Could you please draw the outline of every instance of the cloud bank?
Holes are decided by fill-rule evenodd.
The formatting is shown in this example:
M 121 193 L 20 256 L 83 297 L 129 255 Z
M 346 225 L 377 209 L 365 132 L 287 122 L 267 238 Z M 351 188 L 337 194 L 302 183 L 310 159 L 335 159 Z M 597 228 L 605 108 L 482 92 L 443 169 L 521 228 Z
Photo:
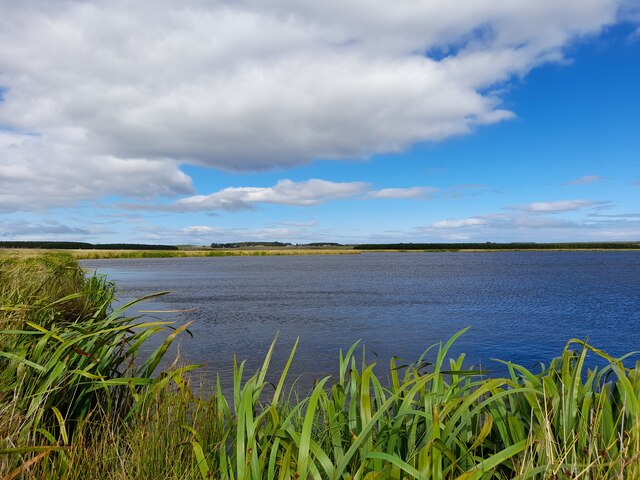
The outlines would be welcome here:
M 253 171 L 304 164 L 315 159 L 365 158 L 376 153 L 402 151 L 417 142 L 436 141 L 473 131 L 474 127 L 511 119 L 515 114 L 504 109 L 492 88 L 541 64 L 562 59 L 562 49 L 575 38 L 596 33 L 615 20 L 621 2 L 614 0 L 518 0 L 462 0 L 458 2 L 352 1 L 294 2 L 289 0 L 185 1 L 154 0 L 97 2 L 66 0 L 55 2 L 0 0 L 0 86 L 2 90 L 0 105 L 0 211 L 70 205 L 80 200 L 116 195 L 139 197 L 191 193 L 191 180 L 178 169 L 184 163 L 232 171 Z
M 534 202 L 524 205 L 504 207 L 500 212 L 465 218 L 441 220 L 417 229 L 423 234 L 442 239 L 486 241 L 499 239 L 499 241 L 513 241 L 518 238 L 530 239 L 531 231 L 544 232 L 548 239 L 566 239 L 577 236 L 589 240 L 624 237 L 632 232 L 639 233 L 637 215 L 609 215 L 599 213 L 599 209 L 611 206 L 611 202 L 577 199 L 573 200 Z M 557 214 L 583 211 L 592 210 L 586 215 L 580 215 L 576 218 L 560 218 Z M 618 230 L 622 227 L 630 230 Z

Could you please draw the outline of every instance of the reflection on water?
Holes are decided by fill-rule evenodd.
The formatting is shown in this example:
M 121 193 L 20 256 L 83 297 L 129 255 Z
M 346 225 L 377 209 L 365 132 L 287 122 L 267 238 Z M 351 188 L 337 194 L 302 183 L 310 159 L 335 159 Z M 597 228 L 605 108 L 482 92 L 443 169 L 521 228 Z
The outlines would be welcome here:
M 467 352 L 467 363 L 502 373 L 501 367 L 492 358 L 509 359 L 529 367 L 557 355 L 570 337 L 584 339 L 616 356 L 640 348 L 640 254 L 636 252 L 486 252 L 478 253 L 376 253 L 342 256 L 285 256 L 94 260 L 80 262 L 85 267 L 106 274 L 117 282 L 122 300 L 170 289 L 172 294 L 134 308 L 149 309 L 196 309 L 182 314 L 153 314 L 163 318 L 172 317 L 180 323 L 192 321 L 193 338 L 183 336 L 179 351 L 190 362 L 205 364 L 208 370 L 219 372 L 224 380 L 230 380 L 234 355 L 247 361 L 248 372 L 258 369 L 271 341 L 279 334 L 273 362 L 276 371 L 283 366 L 296 337 L 301 337 L 291 377 L 302 376 L 301 383 L 308 386 L 314 378 L 337 371 L 338 353 L 360 339 L 369 358 L 387 366 L 392 354 L 413 362 L 429 345 L 445 339 L 466 326 L 472 327 L 455 345 L 454 353 Z

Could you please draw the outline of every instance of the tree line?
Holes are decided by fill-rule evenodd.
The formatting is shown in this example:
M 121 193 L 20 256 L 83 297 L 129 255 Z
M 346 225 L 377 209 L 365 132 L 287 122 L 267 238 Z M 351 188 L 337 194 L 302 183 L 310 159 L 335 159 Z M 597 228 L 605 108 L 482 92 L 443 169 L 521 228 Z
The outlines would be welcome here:
M 475 250 L 545 250 L 568 249 L 640 249 L 640 242 L 578 242 L 556 243 L 518 242 L 510 243 L 499 243 L 487 242 L 485 243 L 408 243 L 386 244 L 366 244 L 354 245 L 353 249 L 364 250 Z
M 38 249 L 92 249 L 115 250 L 178 250 L 178 247 L 170 245 L 160 245 L 138 244 L 123 243 L 95 244 L 84 242 L 47 241 L 46 241 L 0 241 L 0 248 L 15 248 Z

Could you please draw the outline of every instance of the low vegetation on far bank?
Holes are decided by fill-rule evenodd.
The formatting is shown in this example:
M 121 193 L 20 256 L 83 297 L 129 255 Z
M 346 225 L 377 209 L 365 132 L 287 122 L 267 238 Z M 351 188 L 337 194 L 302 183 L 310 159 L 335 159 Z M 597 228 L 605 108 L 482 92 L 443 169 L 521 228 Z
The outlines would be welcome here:
M 267 250 L 258 249 L 226 250 L 197 249 L 165 251 L 161 250 L 104 250 L 96 249 L 66 250 L 63 252 L 78 260 L 101 259 L 161 258 L 213 257 L 267 256 L 315 255 L 328 255 L 357 254 L 362 252 L 350 249 L 318 249 L 289 249 Z M 24 257 L 32 257 L 41 255 L 51 252 L 51 250 L 35 249 L 12 249 L 6 251 L 5 255 L 13 254 Z
M 70 253 L 76 259 L 158 258 L 193 257 L 264 256 L 313 255 L 327 255 L 358 254 L 368 252 L 470 252 L 521 251 L 589 251 L 612 250 L 640 250 L 640 242 L 594 242 L 548 243 L 523 242 L 517 243 L 414 243 L 345 245 L 329 242 L 319 242 L 295 245 L 281 242 L 253 242 L 213 243 L 209 246 L 171 245 L 115 244 L 94 244 L 79 242 L 15 241 L 0 241 L 0 254 L 17 253 L 26 256 L 34 256 L 50 251 L 62 251 Z
M 410 366 L 392 359 L 385 376 L 375 375 L 372 364 L 357 359 L 354 346 L 336 360 L 336 376 L 321 378 L 310 392 L 288 391 L 287 372 L 296 352 L 295 346 L 278 382 L 266 382 L 273 346 L 259 371 L 247 376 L 242 362 L 235 365 L 233 392 L 223 393 L 215 379 L 199 391 L 212 391 L 205 397 L 190 387 L 190 374 L 196 367 L 177 362 L 162 372 L 156 368 L 176 335 L 187 334 L 188 326 L 126 316 L 127 306 L 114 307 L 115 286 L 102 276 L 86 277 L 69 254 L 50 254 L 30 257 L 7 255 L 0 257 L 0 479 L 340 479 L 615 479 L 640 478 L 640 365 L 627 369 L 620 360 L 578 341 L 570 341 L 561 355 L 537 373 L 508 362 L 507 378 L 489 378 L 481 372 L 466 369 L 464 356 L 448 360 L 449 348 L 461 332 L 444 345 L 440 344 Z M 148 338 L 161 332 L 169 333 L 165 341 L 147 357 L 140 354 Z M 588 369 L 585 365 L 587 352 L 606 361 L 602 368 Z
M 354 245 L 352 248 L 363 251 L 503 251 L 501 250 L 511 251 L 530 250 L 528 251 L 545 250 L 640 250 L 640 242 L 577 242 L 549 243 L 527 242 L 498 243 L 492 242 L 476 243 L 472 242 L 458 243 L 408 243 L 386 244 L 364 244 Z

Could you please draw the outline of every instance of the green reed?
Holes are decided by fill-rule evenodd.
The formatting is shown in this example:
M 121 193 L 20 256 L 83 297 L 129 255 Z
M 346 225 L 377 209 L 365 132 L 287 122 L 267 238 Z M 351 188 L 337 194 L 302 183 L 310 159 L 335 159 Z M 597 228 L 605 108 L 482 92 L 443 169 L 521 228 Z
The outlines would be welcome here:
M 193 367 L 185 367 L 154 377 L 155 369 L 175 336 L 187 326 L 176 328 L 161 346 L 143 361 L 137 359 L 140 347 L 150 336 L 169 327 L 169 322 L 148 322 L 123 316 L 123 312 L 141 299 L 118 308 L 112 308 L 116 287 L 102 276 L 87 277 L 69 255 L 57 254 L 35 258 L 3 257 L 0 261 L 0 378 L 1 447 L 10 452 L 45 451 L 49 448 L 68 446 L 75 432 L 88 417 L 99 412 L 115 426 L 124 418 L 147 406 L 154 395 L 168 384 L 171 378 Z
M 620 360 L 578 340 L 570 340 L 561 355 L 537 373 L 506 361 L 507 377 L 491 378 L 481 371 L 465 369 L 465 357 L 449 358 L 450 347 L 464 331 L 429 350 L 412 365 L 401 366 L 392 358 L 384 375 L 377 374 L 372 363 L 356 358 L 356 344 L 337 358 L 337 375 L 320 379 L 307 394 L 289 389 L 287 376 L 297 348 L 295 344 L 276 384 L 266 380 L 276 342 L 271 346 L 259 371 L 247 377 L 244 362 L 234 364 L 233 391 L 225 394 L 218 379 L 205 379 L 202 388 L 192 389 L 188 372 L 195 367 L 176 363 L 160 373 L 156 367 L 172 341 L 186 326 L 174 329 L 163 344 L 147 358 L 139 358 L 141 347 L 152 335 L 172 327 L 166 323 L 126 317 L 126 306 L 113 309 L 114 285 L 102 277 L 86 277 L 68 256 L 47 256 L 34 259 L 0 259 L 1 336 L 0 357 L 0 479 L 26 478 L 193 479 L 490 479 L 617 479 L 640 478 L 640 364 L 628 369 Z M 587 353 L 603 360 L 604 367 L 586 369 Z M 193 394 L 210 389 L 211 395 Z

